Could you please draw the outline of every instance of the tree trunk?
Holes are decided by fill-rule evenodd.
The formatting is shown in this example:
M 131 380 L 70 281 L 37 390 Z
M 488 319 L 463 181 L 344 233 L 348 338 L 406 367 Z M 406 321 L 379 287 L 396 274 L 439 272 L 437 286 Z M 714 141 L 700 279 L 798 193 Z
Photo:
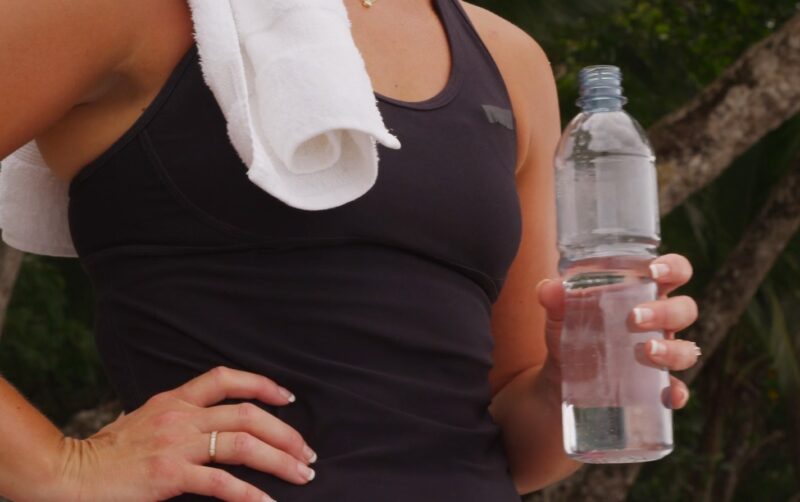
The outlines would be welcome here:
M 790 420 L 789 429 L 789 439 L 790 443 L 789 450 L 792 460 L 798 486 L 800 486 L 800 396 L 796 393 L 788 397 L 789 416 Z
M 0 241 L 0 337 L 2 334 L 7 309 L 20 268 L 22 260 L 23 253 L 16 249 L 12 248 Z
M 716 274 L 707 287 L 700 305 L 701 316 L 697 322 L 685 332 L 685 338 L 694 341 L 702 348 L 704 355 L 695 366 L 685 372 L 685 382 L 690 383 L 697 375 L 744 311 L 763 280 L 786 245 L 800 227 L 800 157 L 785 176 L 777 182 L 760 213 L 749 226 L 739 243 Z
M 762 458 L 765 451 L 779 443 L 785 439 L 785 432 L 778 430 L 770 433 L 758 442 L 752 445 L 746 444 L 739 449 L 730 463 L 729 472 L 721 489 L 721 496 L 715 500 L 723 502 L 731 502 L 734 498 L 736 493 L 736 489 L 742 473 L 754 468 L 756 463 Z M 754 427 L 746 425 L 753 422 L 741 421 L 742 429 L 751 429 Z
M 0 336 L 1 338 L 7 310 L 21 265 L 23 254 L 22 252 L 5 244 L 4 242 L 0 241 Z M 8 502 L 7 499 L 0 497 L 0 502 Z
M 651 127 L 648 133 L 658 158 L 661 213 L 666 214 L 679 205 L 689 196 L 715 179 L 737 158 L 763 137 L 800 111 L 800 12 L 774 33 L 753 46 L 717 79 L 686 106 L 667 116 Z
M 690 482 L 694 488 L 692 498 L 706 502 L 711 502 L 715 500 L 713 496 L 714 482 L 713 473 L 716 469 L 723 453 L 726 412 L 730 403 L 735 402 L 738 390 L 735 386 L 731 385 L 732 377 L 729 370 L 730 361 L 738 356 L 735 345 L 728 343 L 721 351 L 706 372 L 709 377 L 703 380 L 704 394 L 709 400 L 708 412 L 700 437 L 697 462 L 692 467 Z

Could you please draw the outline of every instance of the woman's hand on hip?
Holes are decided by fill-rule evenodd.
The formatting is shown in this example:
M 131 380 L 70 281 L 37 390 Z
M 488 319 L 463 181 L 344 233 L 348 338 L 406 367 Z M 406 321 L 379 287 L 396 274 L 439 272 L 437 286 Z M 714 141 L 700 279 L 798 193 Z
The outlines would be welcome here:
M 172 390 L 155 395 L 137 410 L 122 416 L 86 440 L 64 439 L 61 459 L 69 500 L 160 500 L 187 493 L 211 496 L 227 501 L 260 502 L 272 500 L 267 494 L 223 470 L 205 465 L 211 462 L 210 453 L 211 433 L 217 430 L 215 463 L 240 464 L 268 473 L 295 484 L 304 484 L 313 479 L 314 472 L 307 464 L 316 460 L 316 456 L 296 430 L 254 404 L 214 405 L 227 398 L 252 399 L 273 405 L 287 405 L 295 399 L 292 394 L 264 376 L 223 367 L 217 367 Z
M 694 365 L 701 353 L 699 347 L 693 342 L 675 339 L 675 333 L 688 327 L 697 319 L 698 309 L 694 300 L 688 296 L 667 297 L 667 294 L 688 282 L 693 272 L 690 262 L 683 256 L 676 254 L 667 254 L 654 259 L 649 266 L 651 278 L 658 284 L 658 298 L 654 301 L 638 305 L 628 313 L 628 323 L 636 331 L 649 331 L 664 330 L 665 340 L 650 340 L 645 344 L 644 353 L 651 364 L 674 371 L 684 370 Z M 545 279 L 537 287 L 538 300 L 547 311 L 546 338 L 548 357 L 544 365 L 545 379 L 549 386 L 560 391 L 559 347 L 564 313 L 564 289 L 561 281 Z M 676 409 L 684 407 L 688 401 L 689 393 L 687 386 L 672 375 L 667 405 Z

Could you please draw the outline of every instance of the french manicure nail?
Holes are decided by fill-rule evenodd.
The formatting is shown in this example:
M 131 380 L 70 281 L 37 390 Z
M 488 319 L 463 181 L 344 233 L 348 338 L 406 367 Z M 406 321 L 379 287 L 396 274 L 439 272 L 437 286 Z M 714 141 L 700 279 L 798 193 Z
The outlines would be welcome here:
M 700 356 L 702 355 L 702 352 L 700 347 L 695 343 L 694 345 L 695 351 L 695 355 L 699 357 Z
M 293 393 L 292 393 L 288 390 L 282 387 L 278 387 L 279 393 L 289 401 L 290 403 L 295 402 L 296 399 Z
M 317 455 L 308 445 L 304 445 L 303 450 L 304 455 L 306 459 L 309 463 L 313 463 L 318 459 Z
M 644 307 L 638 307 L 633 309 L 636 324 L 641 324 L 650 321 L 654 318 L 654 312 L 652 309 Z
M 309 481 L 313 480 L 315 476 L 315 471 L 309 467 L 302 463 L 298 463 L 298 471 L 302 477 Z
M 666 264 L 662 263 L 652 263 L 649 267 L 651 272 L 652 278 L 655 279 L 662 277 L 668 274 L 671 268 Z
M 688 400 L 688 393 L 684 388 L 680 388 L 678 389 L 679 399 L 679 407 L 681 407 L 685 405 Z
M 655 356 L 656 355 L 661 355 L 666 353 L 666 348 L 665 344 L 657 340 L 651 340 L 650 350 L 650 354 Z

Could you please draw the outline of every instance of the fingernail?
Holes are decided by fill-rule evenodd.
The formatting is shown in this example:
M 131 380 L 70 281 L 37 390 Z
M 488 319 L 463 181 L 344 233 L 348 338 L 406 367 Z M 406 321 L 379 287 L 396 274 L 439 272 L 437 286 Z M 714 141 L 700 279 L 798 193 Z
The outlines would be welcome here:
M 314 463 L 317 459 L 317 454 L 307 445 L 306 444 L 303 448 L 303 452 L 306 459 L 309 463 Z
M 290 403 L 295 402 L 296 399 L 293 393 L 292 393 L 288 390 L 282 387 L 278 388 L 280 394 L 287 399 Z
M 679 406 L 677 407 L 682 407 L 687 403 L 688 399 L 688 392 L 682 387 L 678 389 L 679 401 Z
M 537 283 L 535 287 L 535 290 L 538 290 L 541 285 L 545 283 L 550 281 L 552 279 L 546 278 L 544 278 Z
M 666 345 L 658 340 L 651 340 L 650 350 L 650 354 L 654 356 L 657 355 L 661 355 L 666 353 Z
M 655 279 L 665 276 L 670 272 L 670 268 L 667 264 L 661 263 L 652 263 L 649 267 L 651 272 L 652 278 Z
M 298 463 L 298 471 L 302 477 L 309 481 L 313 480 L 315 476 L 315 471 L 306 465 L 302 463 Z
M 695 355 L 698 357 L 702 355 L 702 352 L 700 347 L 695 343 L 694 345 L 695 351 Z
M 262 502 L 277 502 L 276 500 L 272 498 L 267 495 L 264 495 L 262 498 Z
M 636 324 L 642 324 L 646 322 L 651 321 L 654 317 L 654 312 L 652 309 L 644 307 L 638 307 L 633 309 Z

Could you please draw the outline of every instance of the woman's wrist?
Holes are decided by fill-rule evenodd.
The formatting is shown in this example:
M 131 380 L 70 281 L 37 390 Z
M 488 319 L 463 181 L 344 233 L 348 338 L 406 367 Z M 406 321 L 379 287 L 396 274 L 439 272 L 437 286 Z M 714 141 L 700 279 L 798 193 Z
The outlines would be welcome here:
M 38 501 L 69 500 L 74 501 L 86 499 L 81 494 L 79 475 L 80 461 L 76 461 L 80 456 L 83 440 L 62 436 L 47 453 L 42 455 L 44 466 L 32 474 L 33 479 L 29 493 L 29 500 Z
M 24 455 L 25 460 L 17 463 L 14 468 L 5 472 L 2 480 L 0 494 L 13 500 L 36 502 L 40 501 L 77 500 L 73 495 L 72 485 L 64 468 L 63 456 L 61 443 L 67 438 L 61 437 L 46 441 L 40 441 L 35 444 L 31 444 L 29 451 Z
M 0 455 L 0 496 L 15 500 L 65 500 L 57 486 L 61 484 L 60 463 L 64 434 L 32 405 L 6 380 L 0 376 Z
M 561 400 L 561 389 L 560 380 L 557 372 L 549 361 L 543 365 L 531 367 L 515 376 L 513 380 L 509 383 L 495 395 L 490 407 L 494 420 L 500 425 L 518 413 L 520 408 L 535 409 L 537 414 L 541 417 L 558 415 L 560 420 Z
M 86 500 L 85 492 L 85 487 L 81 481 L 81 468 L 85 466 L 83 451 L 87 441 L 64 436 L 60 442 L 55 464 L 53 467 L 53 473 L 49 487 L 56 494 L 63 497 L 63 494 L 68 494 L 70 500 Z
M 544 365 L 531 367 L 520 373 L 496 394 L 490 409 L 496 422 L 502 431 L 508 459 L 514 481 L 520 493 L 528 493 L 534 491 L 565 477 L 579 468 L 579 464 L 569 458 L 563 449 L 561 415 L 561 401 L 560 384 L 557 371 L 548 366 L 549 362 Z

